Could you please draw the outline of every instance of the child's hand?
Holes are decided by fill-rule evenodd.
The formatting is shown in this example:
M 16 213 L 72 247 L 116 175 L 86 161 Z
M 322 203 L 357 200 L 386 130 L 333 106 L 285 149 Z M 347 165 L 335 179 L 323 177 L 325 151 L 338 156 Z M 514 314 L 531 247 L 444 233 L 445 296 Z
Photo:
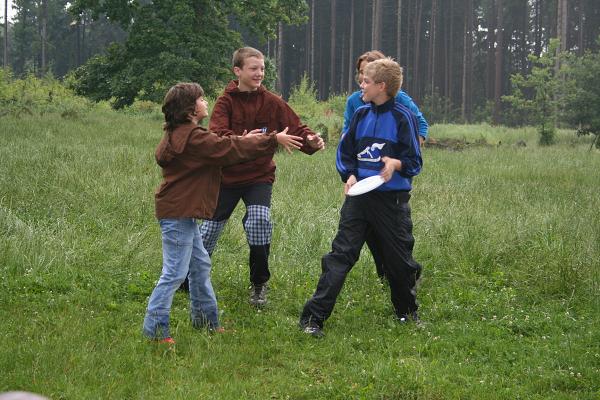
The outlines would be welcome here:
M 303 145 L 302 141 L 303 141 L 302 137 L 290 135 L 287 135 L 288 128 L 286 127 L 284 130 L 276 134 L 277 142 L 285 148 L 287 152 L 291 154 L 293 149 L 300 149 Z
M 400 170 L 402 165 L 401 161 L 396 159 L 392 158 L 386 156 L 382 158 L 384 165 L 383 169 L 380 172 L 380 174 L 383 178 L 386 183 L 392 178 L 394 171 Z
M 256 129 L 249 131 L 251 132 L 247 132 L 247 130 L 244 130 L 244 133 L 243 131 L 242 136 L 251 135 L 263 134 L 264 131 L 263 130 L 259 128 L 260 129 Z
M 319 150 L 324 148 L 324 142 L 319 133 L 315 135 L 311 134 L 307 136 L 307 142 L 310 147 L 314 149 L 318 149 Z
M 351 175 L 347 180 L 344 187 L 344 193 L 346 196 L 349 190 L 357 181 L 356 177 L 353 175 Z

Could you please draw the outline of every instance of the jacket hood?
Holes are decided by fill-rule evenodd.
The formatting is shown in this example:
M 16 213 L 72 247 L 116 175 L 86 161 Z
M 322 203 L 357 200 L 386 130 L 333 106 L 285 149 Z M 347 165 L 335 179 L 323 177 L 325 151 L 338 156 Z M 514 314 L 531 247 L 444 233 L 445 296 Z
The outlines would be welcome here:
M 155 156 L 157 164 L 162 167 L 169 165 L 175 157 L 183 152 L 191 134 L 195 129 L 199 128 L 197 125 L 190 123 L 177 127 L 173 132 L 165 132 L 163 138 L 156 149 Z
M 243 92 L 238 89 L 239 80 L 232 80 L 226 87 L 224 92 L 228 94 L 233 95 L 245 93 L 251 93 L 249 94 L 258 93 L 262 93 L 266 91 L 267 89 L 261 83 L 261 85 L 256 91 L 248 92 Z

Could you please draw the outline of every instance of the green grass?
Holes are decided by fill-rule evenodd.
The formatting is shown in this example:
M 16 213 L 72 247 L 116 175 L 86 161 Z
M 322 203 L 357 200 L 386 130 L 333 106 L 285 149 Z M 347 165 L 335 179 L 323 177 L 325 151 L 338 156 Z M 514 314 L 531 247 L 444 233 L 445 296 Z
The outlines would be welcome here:
M 432 126 L 432 136 L 486 140 L 502 146 L 471 148 L 460 152 L 424 149 L 425 169 L 415 181 L 412 203 L 416 242 L 415 256 L 426 268 L 419 294 L 424 329 L 394 323 L 388 290 L 378 282 L 370 255 L 365 251 L 347 280 L 322 340 L 305 337 L 295 328 L 300 309 L 315 288 L 320 271 L 320 257 L 327 252 L 337 227 L 343 189 L 334 167 L 334 145 L 314 156 L 277 154 L 278 176 L 273 195 L 274 233 L 270 306 L 258 312 L 247 303 L 248 285 L 247 247 L 240 223 L 244 210 L 239 206 L 226 229 L 213 258 L 213 280 L 227 334 L 211 336 L 190 328 L 185 295 L 177 293 L 172 312 L 173 333 L 178 343 L 173 351 L 149 343 L 141 337 L 141 325 L 147 300 L 161 269 L 160 231 L 153 215 L 153 192 L 161 177 L 152 155 L 161 134 L 160 120 L 97 109 L 68 120 L 52 114 L 20 120 L 8 117 L 0 119 L 0 338 L 0 391 L 25 390 L 40 393 L 54 399 L 199 399 L 598 399 L 600 389 L 600 153 L 589 150 L 589 138 L 576 138 L 572 132 L 559 131 L 557 146 L 538 147 L 535 130 L 443 125 Z M 527 148 L 513 146 L 517 140 L 526 140 Z

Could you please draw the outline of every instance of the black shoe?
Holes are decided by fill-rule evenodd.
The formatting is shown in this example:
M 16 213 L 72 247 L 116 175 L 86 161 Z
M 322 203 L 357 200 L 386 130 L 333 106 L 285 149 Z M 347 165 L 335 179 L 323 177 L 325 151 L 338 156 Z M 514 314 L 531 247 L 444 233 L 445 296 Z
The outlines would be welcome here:
M 263 306 L 267 304 L 267 294 L 268 288 L 266 283 L 262 284 L 253 284 L 251 289 L 250 300 L 249 300 L 251 304 L 258 307 Z
M 399 315 L 398 317 L 398 321 L 403 324 L 410 322 L 414 322 L 416 325 L 420 325 L 421 321 L 416 311 L 413 311 L 406 314 Z
M 312 321 L 307 321 L 309 322 L 301 322 L 300 325 L 301 328 L 303 333 L 307 334 L 315 338 L 323 338 L 325 335 L 321 328 L 316 322 Z

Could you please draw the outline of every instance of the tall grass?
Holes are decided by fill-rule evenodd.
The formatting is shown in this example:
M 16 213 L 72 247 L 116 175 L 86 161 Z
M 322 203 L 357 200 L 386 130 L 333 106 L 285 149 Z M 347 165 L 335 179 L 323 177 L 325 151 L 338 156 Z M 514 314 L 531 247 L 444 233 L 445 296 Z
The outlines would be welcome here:
M 328 399 L 596 399 L 600 391 L 600 284 L 600 153 L 588 151 L 589 141 L 565 131 L 558 133 L 559 145 L 538 148 L 535 130 L 506 130 L 485 126 L 434 126 L 434 137 L 480 138 L 501 146 L 468 149 L 460 152 L 424 148 L 425 169 L 415 181 L 412 203 L 416 241 L 415 256 L 426 268 L 419 294 L 424 328 L 394 322 L 388 288 L 378 282 L 370 255 L 365 251 L 348 278 L 331 319 L 326 322 L 326 339 L 318 341 L 304 335 L 295 327 L 301 306 L 314 290 L 320 271 L 320 257 L 327 252 L 337 227 L 343 187 L 334 169 L 334 145 L 312 156 L 277 154 L 278 169 L 273 198 L 274 232 L 270 305 L 261 311 L 248 305 L 247 247 L 240 221 L 244 208 L 236 209 L 213 256 L 213 280 L 227 334 L 212 336 L 190 328 L 186 297 L 178 292 L 173 305 L 172 322 L 177 344 L 172 350 L 149 343 L 141 337 L 141 325 L 147 298 L 161 270 L 160 232 L 153 216 L 153 191 L 161 178 L 152 153 L 161 135 L 160 121 L 152 117 L 116 113 L 101 107 L 71 119 L 55 114 L 0 118 L 0 306 L 0 390 L 29 390 L 56 399 L 122 398 Z M 528 147 L 512 145 L 523 138 Z

